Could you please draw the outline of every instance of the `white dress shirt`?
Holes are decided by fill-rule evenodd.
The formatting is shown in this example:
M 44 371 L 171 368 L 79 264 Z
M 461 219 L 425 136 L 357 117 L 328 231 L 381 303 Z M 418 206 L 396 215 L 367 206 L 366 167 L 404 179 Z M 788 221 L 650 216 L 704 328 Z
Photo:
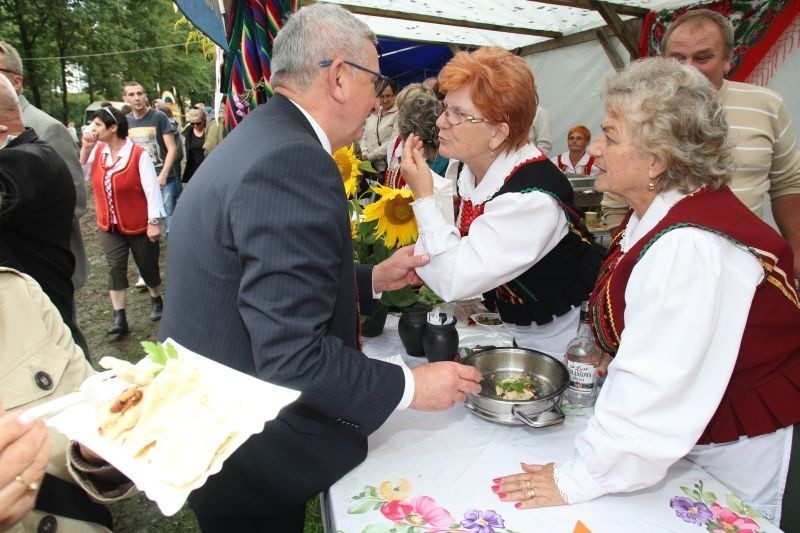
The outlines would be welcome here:
M 527 144 L 517 151 L 499 156 L 476 187 L 470 170 L 465 164 L 458 178 L 458 191 L 463 200 L 470 200 L 475 205 L 486 201 L 484 213 L 473 221 L 467 236 L 462 237 L 455 224 L 447 224 L 437 208 L 433 196 L 412 203 L 419 230 L 416 254 L 427 253 L 432 257 L 430 263 L 417 269 L 418 274 L 433 291 L 446 301 L 455 301 L 486 292 L 514 279 L 529 269 L 545 256 L 568 234 L 567 218 L 558 203 L 549 195 L 541 192 L 507 193 L 487 202 L 503 185 L 507 176 L 519 163 L 543 155 L 533 144 Z M 544 325 L 519 326 L 506 324 L 520 346 L 536 349 L 558 357 L 563 357 L 566 346 L 576 333 L 579 320 L 578 307 Z
M 694 446 L 718 407 L 734 368 L 754 292 L 764 273 L 754 256 L 713 232 L 692 228 L 681 228 L 670 231 L 656 241 L 634 267 L 625 292 L 624 329 L 618 351 L 596 403 L 595 412 L 586 430 L 576 438 L 576 457 L 556 467 L 556 481 L 561 492 L 570 503 L 583 502 L 608 493 L 632 491 L 650 486 L 663 479 L 669 467 L 686 455 L 701 466 L 716 466 L 713 475 L 772 517 L 784 487 L 764 480 L 779 480 L 788 467 L 787 439 L 792 433 L 785 429 L 771 434 L 722 445 Z M 623 254 L 659 222 L 683 195 L 672 190 L 658 195 L 641 219 L 633 214 L 621 242 Z

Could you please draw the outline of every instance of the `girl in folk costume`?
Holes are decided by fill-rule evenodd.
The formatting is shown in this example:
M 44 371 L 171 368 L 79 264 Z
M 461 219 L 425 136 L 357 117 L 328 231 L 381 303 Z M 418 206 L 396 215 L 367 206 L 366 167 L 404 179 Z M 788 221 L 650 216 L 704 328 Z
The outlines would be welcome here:
M 128 252 L 130 250 L 151 295 L 151 320 L 160 320 L 163 306 L 159 265 L 160 248 L 159 243 L 160 232 L 159 221 L 165 213 L 154 167 L 150 155 L 128 138 L 128 124 L 124 114 L 112 107 L 103 107 L 92 116 L 91 130 L 83 135 L 80 157 L 86 179 L 91 181 L 94 192 L 100 240 L 109 268 L 109 292 L 115 316 L 107 333 L 121 335 L 129 332 L 125 309 L 126 301 Z
M 416 253 L 429 253 L 431 262 L 417 271 L 426 284 L 448 302 L 482 293 L 488 307 L 496 309 L 518 344 L 561 357 L 578 326 L 580 303 L 589 298 L 604 252 L 588 235 L 573 202 L 573 191 L 565 176 L 527 138 L 536 109 L 537 97 L 532 73 L 523 59 L 499 48 L 493 47 L 456 55 L 443 69 L 438 80 L 446 98 L 437 106 L 440 154 L 465 163 L 458 177 L 458 191 L 462 200 L 455 226 L 447 224 L 436 208 L 433 198 L 433 180 L 425 160 L 422 141 L 412 134 L 406 141 L 400 170 L 417 200 L 412 204 L 420 232 Z
M 598 170 L 595 166 L 595 157 L 589 154 L 586 150 L 591 138 L 591 133 L 584 125 L 578 125 L 573 127 L 569 130 L 567 139 L 569 150 L 552 158 L 553 163 L 565 174 L 591 175 L 593 176 L 598 174 Z

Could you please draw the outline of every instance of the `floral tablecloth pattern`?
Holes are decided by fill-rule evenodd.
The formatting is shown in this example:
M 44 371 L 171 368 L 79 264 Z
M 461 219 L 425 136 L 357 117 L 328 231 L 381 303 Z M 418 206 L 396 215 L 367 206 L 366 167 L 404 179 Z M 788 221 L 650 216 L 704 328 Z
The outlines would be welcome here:
M 476 417 L 462 404 L 445 411 L 428 414 L 411 410 L 397 411 L 369 439 L 369 453 L 366 461 L 332 486 L 324 498 L 329 533 L 428 533 L 439 532 L 492 533 L 571 533 L 575 531 L 648 533 L 655 532 L 771 533 L 779 530 L 704 470 L 687 460 L 675 463 L 663 481 L 650 488 L 627 494 L 610 495 L 582 504 L 526 510 L 515 509 L 513 503 L 503 502 L 490 490 L 493 477 L 520 472 L 520 460 L 531 463 L 568 460 L 575 453 L 574 440 L 591 415 L 591 409 L 568 409 L 566 421 L 558 426 L 538 429 L 494 424 Z M 404 352 L 396 333 L 396 320 L 389 319 L 383 335 L 368 341 L 363 350 L 371 357 L 386 358 Z M 403 359 L 410 367 L 421 363 L 420 359 L 403 355 Z

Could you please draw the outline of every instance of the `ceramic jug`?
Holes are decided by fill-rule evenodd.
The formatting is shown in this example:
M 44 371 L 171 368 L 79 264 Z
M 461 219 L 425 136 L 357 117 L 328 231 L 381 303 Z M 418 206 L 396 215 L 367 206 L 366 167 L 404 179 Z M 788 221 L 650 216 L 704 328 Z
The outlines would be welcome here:
M 445 361 L 453 361 L 458 353 L 459 336 L 455 326 L 457 321 L 455 317 L 449 314 L 432 312 L 428 315 L 428 319 L 423 334 L 422 343 L 425 355 L 430 362 Z
M 425 356 L 424 350 L 422 344 L 423 333 L 426 327 L 427 319 L 427 315 L 430 310 L 430 306 L 422 303 L 416 303 L 402 312 L 398 324 L 398 330 L 399 336 L 407 354 L 414 356 L 421 357 Z

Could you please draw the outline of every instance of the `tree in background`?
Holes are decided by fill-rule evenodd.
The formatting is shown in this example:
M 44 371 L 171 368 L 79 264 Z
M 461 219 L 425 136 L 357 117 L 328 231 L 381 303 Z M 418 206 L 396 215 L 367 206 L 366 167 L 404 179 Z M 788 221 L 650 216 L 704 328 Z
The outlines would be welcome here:
M 138 0 L 0 0 L 0 38 L 16 46 L 23 59 L 25 74 L 25 92 L 33 104 L 62 119 L 82 117 L 82 108 L 93 100 L 120 100 L 124 81 L 134 79 L 142 84 L 152 99 L 157 97 L 159 88 L 175 88 L 193 100 L 212 101 L 214 77 L 213 61 L 206 58 L 199 43 L 190 40 L 191 24 L 177 23 L 183 18 L 172 2 L 165 0 L 142 1 Z M 72 66 L 83 72 L 85 96 L 67 94 L 68 70 Z

